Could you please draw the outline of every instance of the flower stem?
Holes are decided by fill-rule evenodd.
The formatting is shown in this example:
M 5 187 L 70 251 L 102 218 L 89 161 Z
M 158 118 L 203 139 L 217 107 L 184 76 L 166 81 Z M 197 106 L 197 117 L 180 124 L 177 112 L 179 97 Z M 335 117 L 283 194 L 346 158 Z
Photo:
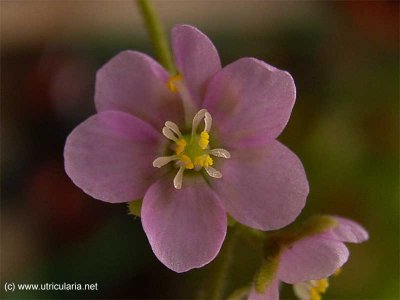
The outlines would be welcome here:
M 234 256 L 233 257 L 235 247 L 239 237 L 241 233 L 240 225 L 236 224 L 231 227 L 232 231 L 230 237 L 226 240 L 224 249 L 223 250 L 219 268 L 215 277 L 213 276 L 214 283 L 210 290 L 209 294 L 211 299 L 218 300 L 223 299 L 227 284 L 230 270 L 233 262 Z
M 173 62 L 169 44 L 162 26 L 158 16 L 150 0 L 137 0 L 137 4 L 142 15 L 144 19 L 147 29 L 152 41 L 155 48 L 156 54 L 160 62 L 171 74 L 175 74 L 175 68 Z

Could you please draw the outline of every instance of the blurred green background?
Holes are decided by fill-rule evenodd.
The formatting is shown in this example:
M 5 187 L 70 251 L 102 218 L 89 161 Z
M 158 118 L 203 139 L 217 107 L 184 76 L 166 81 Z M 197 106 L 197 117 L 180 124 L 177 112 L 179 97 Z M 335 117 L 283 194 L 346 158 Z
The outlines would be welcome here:
M 1 298 L 190 298 L 196 295 L 205 277 L 212 272 L 218 260 L 202 270 L 193 270 L 185 274 L 177 274 L 164 267 L 153 255 L 138 218 L 128 215 L 125 204 L 112 205 L 92 199 L 76 188 L 64 173 L 62 153 L 66 136 L 76 125 L 95 112 L 93 99 L 96 70 L 119 51 L 133 49 L 154 55 L 136 6 L 130 1 L 1 1 Z M 399 2 L 219 1 L 155 1 L 167 29 L 178 23 L 192 24 L 207 34 L 216 45 L 224 65 L 244 56 L 256 57 L 291 73 L 297 85 L 297 101 L 289 124 L 279 139 L 296 152 L 303 161 L 310 182 L 311 192 L 301 218 L 317 213 L 335 214 L 351 218 L 363 224 L 370 233 L 370 241 L 361 245 L 350 245 L 351 256 L 341 275 L 333 279 L 325 299 L 399 299 Z M 4 282 L 27 283 L 98 283 L 99 291 L 4 292 Z M 253 247 L 242 242 L 237 250 L 237 259 L 229 286 L 236 286 L 248 283 L 255 266 Z M 282 295 L 286 298 L 293 298 L 291 288 L 284 285 Z

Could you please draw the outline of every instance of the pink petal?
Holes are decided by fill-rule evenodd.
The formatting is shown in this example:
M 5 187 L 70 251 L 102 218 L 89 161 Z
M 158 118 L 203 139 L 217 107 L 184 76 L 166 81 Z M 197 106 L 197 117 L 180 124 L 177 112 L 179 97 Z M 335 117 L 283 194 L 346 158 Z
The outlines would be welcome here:
M 283 252 L 277 278 L 287 283 L 292 284 L 312 280 L 316 280 L 328 277 L 331 275 L 347 261 L 349 254 L 348 250 L 344 244 L 340 242 L 325 239 L 314 236 L 302 239 L 295 243 Z
M 187 25 L 176 25 L 172 30 L 172 41 L 171 41 L 174 54 L 174 59 L 179 72 L 183 77 L 193 98 L 195 106 L 199 108 L 203 101 L 207 85 L 212 76 L 222 68 L 217 50 L 207 36 L 194 27 Z
M 271 282 L 265 293 L 262 294 L 257 292 L 253 286 L 249 294 L 248 299 L 249 300 L 279 300 L 279 281 L 280 280 L 276 279 L 275 280 Z
M 66 172 L 75 184 L 88 194 L 97 199 L 112 203 L 132 201 L 143 196 L 146 190 L 151 185 L 157 173 L 151 162 L 159 155 L 160 142 L 164 138 L 150 126 L 144 122 L 127 113 L 114 111 L 107 111 L 92 116 L 75 128 L 68 137 L 66 143 L 64 151 L 65 165 Z
M 299 214 L 304 206 L 309 189 L 306 175 L 301 162 L 293 152 L 277 141 L 272 141 L 268 145 L 258 149 L 237 150 L 231 151 L 231 158 L 215 167 L 221 171 L 223 177 L 211 181 L 212 186 L 219 196 L 228 212 L 238 221 L 251 227 L 262 230 L 269 230 L 281 228 L 292 222 Z
M 225 237 L 227 224 L 226 214 L 216 195 L 208 186 L 201 176 L 191 177 L 185 174 L 182 189 L 178 190 L 173 187 L 173 177 L 167 176 L 152 185 L 145 195 L 141 212 L 143 228 L 148 238 L 153 251 L 160 261 L 173 271 L 182 272 L 201 267 L 213 260 L 218 253 Z
M 369 237 L 368 233 L 362 226 L 355 222 L 351 220 L 340 217 L 332 217 L 338 221 L 338 225 L 322 235 L 321 236 L 325 238 L 332 239 L 338 241 L 345 242 L 360 243 L 366 241 Z
M 214 76 L 208 87 L 205 101 L 203 106 L 212 114 L 213 121 L 219 132 L 219 138 L 222 143 L 221 147 L 244 148 L 262 144 L 275 138 L 280 134 L 288 122 L 295 100 L 296 93 L 293 79 L 289 73 L 277 69 L 259 60 L 252 58 L 242 58 L 227 66 Z
M 159 64 L 147 55 L 133 51 L 124 51 L 113 58 L 102 67 L 97 73 L 96 81 L 95 98 L 96 107 L 99 112 L 110 110 L 115 110 L 127 112 L 153 125 L 157 130 L 161 130 L 165 121 L 169 120 L 178 123 L 182 121 L 182 106 L 177 94 L 170 92 L 166 85 L 168 74 Z

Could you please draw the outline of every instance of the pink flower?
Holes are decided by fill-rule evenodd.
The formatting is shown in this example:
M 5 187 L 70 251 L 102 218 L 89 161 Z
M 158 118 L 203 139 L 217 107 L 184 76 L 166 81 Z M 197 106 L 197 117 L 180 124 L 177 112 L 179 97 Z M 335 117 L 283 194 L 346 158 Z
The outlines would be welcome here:
M 307 290 L 311 293 L 321 293 L 327 288 L 327 281 L 324 279 L 335 273 L 347 260 L 349 256 L 349 251 L 343 242 L 358 243 L 366 241 L 369 237 L 367 231 L 361 226 L 353 221 L 339 217 L 329 217 L 334 221 L 333 225 L 316 234 L 304 235 L 303 237 L 281 247 L 277 256 L 278 262 L 273 278 L 269 282 L 266 289 L 263 293 L 258 292 L 254 286 L 249 295 L 249 299 L 254 300 L 275 300 L 279 299 L 279 285 L 281 281 L 290 284 L 294 284 L 303 283 L 296 286 L 296 293 L 306 298 L 304 294 Z M 320 299 L 318 298 L 312 298 L 310 294 L 310 299 Z
M 227 224 L 227 212 L 240 222 L 257 229 L 268 230 L 280 228 L 292 222 L 304 207 L 309 188 L 303 166 L 295 154 L 276 140 L 288 122 L 295 99 L 295 85 L 289 73 L 277 69 L 255 58 L 242 58 L 222 69 L 217 51 L 209 39 L 195 27 L 179 25 L 172 29 L 172 46 L 178 75 L 170 76 L 156 61 L 144 54 L 132 51 L 124 51 L 105 64 L 97 73 L 95 96 L 97 114 L 89 118 L 74 129 L 67 139 L 64 152 L 66 172 L 77 186 L 96 199 L 113 203 L 126 202 L 143 198 L 141 217 L 143 227 L 155 254 L 166 266 L 177 272 L 182 272 L 205 265 L 217 255 L 225 237 Z

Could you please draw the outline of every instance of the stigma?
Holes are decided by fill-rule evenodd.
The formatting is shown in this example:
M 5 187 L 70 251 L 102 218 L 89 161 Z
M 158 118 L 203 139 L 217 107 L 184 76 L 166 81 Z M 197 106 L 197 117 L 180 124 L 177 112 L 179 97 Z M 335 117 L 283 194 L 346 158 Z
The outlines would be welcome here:
M 154 167 L 160 168 L 171 162 L 178 170 L 173 182 L 176 189 L 181 189 L 183 180 L 183 175 L 186 170 L 199 171 L 205 170 L 206 174 L 213 178 L 221 178 L 222 176 L 221 172 L 212 167 L 214 165 L 214 161 L 213 157 L 225 158 L 226 159 L 230 158 L 230 154 L 227 150 L 220 148 L 210 149 L 210 132 L 212 124 L 212 118 L 209 112 L 205 109 L 202 109 L 196 113 L 192 121 L 191 132 L 187 134 L 183 134 L 175 123 L 170 121 L 165 122 L 162 132 L 165 137 L 173 142 L 171 146 L 173 154 L 169 156 L 164 156 L 156 158 L 153 162 Z M 204 122 L 204 128 L 198 133 L 201 122 Z

